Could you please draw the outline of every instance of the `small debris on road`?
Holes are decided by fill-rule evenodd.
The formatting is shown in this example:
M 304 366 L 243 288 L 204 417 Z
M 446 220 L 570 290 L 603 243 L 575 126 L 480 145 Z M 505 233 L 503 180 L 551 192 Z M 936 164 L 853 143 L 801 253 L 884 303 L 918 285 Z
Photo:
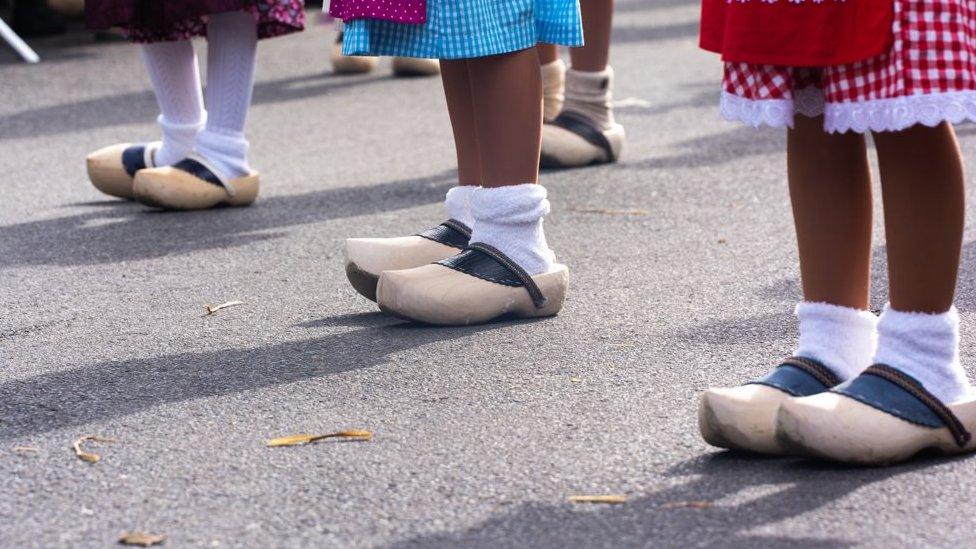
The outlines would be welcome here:
M 580 495 L 578 496 L 571 496 L 569 499 L 570 502 L 575 503 L 608 504 L 623 504 L 628 502 L 628 496 L 624 495 Z
M 124 532 L 120 537 L 118 543 L 123 545 L 147 547 L 155 545 L 163 544 L 166 539 L 166 535 L 159 535 L 140 532 Z
M 272 439 L 267 442 L 267 447 L 285 447 L 309 444 L 322 440 L 338 438 L 359 441 L 370 441 L 373 436 L 371 432 L 363 430 L 348 430 L 339 432 L 322 435 L 316 435 L 304 434 L 294 435 Z
M 663 504 L 659 506 L 663 509 L 676 509 L 680 508 L 699 509 L 708 509 L 715 505 L 709 501 L 680 501 L 678 502 L 672 502 Z
M 100 456 L 86 451 L 82 448 L 82 444 L 87 441 L 102 443 L 112 443 L 117 441 L 115 439 L 96 437 L 98 436 L 83 436 L 75 441 L 72 446 L 76 456 L 82 460 L 93 464 L 100 461 Z
M 218 305 L 207 304 L 204 306 L 206 313 L 204 316 L 209 316 L 223 309 L 246 304 L 242 301 L 231 301 Z

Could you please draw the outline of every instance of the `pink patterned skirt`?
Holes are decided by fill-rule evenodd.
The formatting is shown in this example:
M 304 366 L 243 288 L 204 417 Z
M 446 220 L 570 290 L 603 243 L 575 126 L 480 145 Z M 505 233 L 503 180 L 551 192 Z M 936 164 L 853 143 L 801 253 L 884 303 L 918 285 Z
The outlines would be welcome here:
M 169 0 L 165 1 L 147 0 L 85 0 L 87 26 L 95 30 L 102 30 L 118 26 L 131 41 L 143 43 L 183 40 L 198 36 L 205 36 L 207 16 L 219 13 L 244 10 L 252 14 L 258 26 L 258 38 L 269 38 L 303 30 L 305 23 L 304 0 Z
M 777 127 L 792 126 L 795 114 L 812 117 L 823 115 L 827 132 L 899 131 L 918 124 L 934 126 L 944 121 L 958 123 L 967 120 L 976 121 L 976 0 L 895 0 L 894 41 L 891 51 L 866 61 L 820 68 L 802 68 L 729 62 L 725 64 L 721 110 L 726 118 L 756 126 L 766 125 Z

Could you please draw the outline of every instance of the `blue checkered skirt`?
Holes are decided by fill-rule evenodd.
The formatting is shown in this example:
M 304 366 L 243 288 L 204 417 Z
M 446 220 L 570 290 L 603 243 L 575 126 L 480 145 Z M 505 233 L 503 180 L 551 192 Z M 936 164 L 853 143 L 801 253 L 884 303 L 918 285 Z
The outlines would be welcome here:
M 343 54 L 350 55 L 395 56 L 446 59 L 462 59 L 502 54 L 530 48 L 541 42 L 575 47 L 583 45 L 583 34 L 578 0 L 427 0 L 428 15 L 426 24 L 415 25 L 376 20 L 354 20 L 346 23 L 343 44 Z

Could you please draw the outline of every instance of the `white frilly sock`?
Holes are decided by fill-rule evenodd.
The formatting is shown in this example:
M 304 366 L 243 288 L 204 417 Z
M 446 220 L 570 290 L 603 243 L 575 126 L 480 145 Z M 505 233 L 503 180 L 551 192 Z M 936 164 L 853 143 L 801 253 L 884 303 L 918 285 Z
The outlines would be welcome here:
M 190 40 L 182 41 L 153 43 L 142 45 L 142 55 L 161 113 L 158 118 L 163 137 L 161 147 L 155 152 L 154 163 L 158 166 L 166 166 L 181 160 L 190 154 L 194 147 L 197 135 L 204 123 L 205 117 L 198 62 Z
M 210 16 L 207 29 L 208 51 L 206 101 L 209 112 L 205 128 L 198 136 L 196 152 L 207 159 L 223 176 L 233 178 L 245 176 L 251 172 L 247 159 L 248 143 L 244 133 L 247 113 L 251 104 L 254 80 L 257 39 L 256 22 L 251 14 L 243 11 L 235 11 Z
M 531 275 L 547 272 L 553 267 L 554 255 L 547 244 L 543 228 L 543 218 L 551 211 L 545 187 L 537 184 L 522 184 L 495 188 L 477 188 L 471 192 L 471 210 L 474 224 L 471 242 L 487 244 L 496 248 L 509 257 Z
M 474 220 L 472 216 L 470 202 L 471 194 L 479 187 L 468 185 L 460 185 L 452 188 L 447 192 L 445 203 L 445 208 L 449 219 L 453 219 L 461 222 L 470 228 L 474 228 Z
M 794 355 L 816 360 L 822 363 L 844 381 L 856 376 L 870 365 L 877 345 L 877 332 L 878 318 L 869 311 L 824 303 L 802 302 L 796 306 L 796 315 L 799 321 L 799 345 Z
M 879 345 L 873 362 L 891 366 L 915 378 L 931 393 L 946 404 L 971 396 L 972 387 L 960 362 L 959 353 L 959 315 L 954 306 L 947 313 L 933 314 L 902 312 L 891 309 L 889 304 L 881 316 L 879 324 Z
M 608 130 L 615 125 L 613 111 L 612 92 L 614 73 L 612 67 L 608 66 L 602 71 L 596 72 L 586 72 L 569 69 L 566 74 L 564 111 L 571 111 L 586 116 L 598 127 L 603 130 Z

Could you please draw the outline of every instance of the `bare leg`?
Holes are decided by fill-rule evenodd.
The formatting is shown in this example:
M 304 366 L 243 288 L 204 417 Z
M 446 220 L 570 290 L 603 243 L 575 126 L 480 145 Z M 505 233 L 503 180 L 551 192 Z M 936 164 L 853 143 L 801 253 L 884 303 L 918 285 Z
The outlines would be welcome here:
M 550 44 L 539 44 L 537 48 L 540 64 L 544 65 L 556 61 L 559 57 L 558 47 Z
M 875 134 L 881 172 L 890 281 L 890 299 L 893 310 L 909 312 L 940 313 L 949 310 L 953 302 L 959 267 L 964 223 L 964 176 L 960 153 L 953 129 L 949 124 L 944 123 L 935 128 L 919 126 L 900 132 L 889 132 Z
M 482 182 L 482 169 L 477 137 L 471 84 L 466 60 L 450 61 L 446 60 L 441 62 L 442 80 L 453 130 L 458 161 L 459 184 L 480 186 Z
M 542 118 L 542 91 L 538 57 L 534 48 L 508 54 L 467 60 L 474 110 L 475 128 L 482 165 L 482 186 L 497 187 L 538 182 Z
M 573 70 L 591 72 L 601 72 L 607 67 L 608 62 L 612 28 L 613 10 L 614 4 L 613 0 L 582 0 L 581 4 L 585 41 L 584 47 L 570 49 Z
M 869 298 L 872 221 L 872 196 L 864 136 L 857 134 L 830 135 L 823 131 L 823 118 L 797 117 L 795 127 L 788 133 L 788 167 L 790 191 L 798 241 L 804 301 L 820 302 L 858 309 L 868 309 Z

